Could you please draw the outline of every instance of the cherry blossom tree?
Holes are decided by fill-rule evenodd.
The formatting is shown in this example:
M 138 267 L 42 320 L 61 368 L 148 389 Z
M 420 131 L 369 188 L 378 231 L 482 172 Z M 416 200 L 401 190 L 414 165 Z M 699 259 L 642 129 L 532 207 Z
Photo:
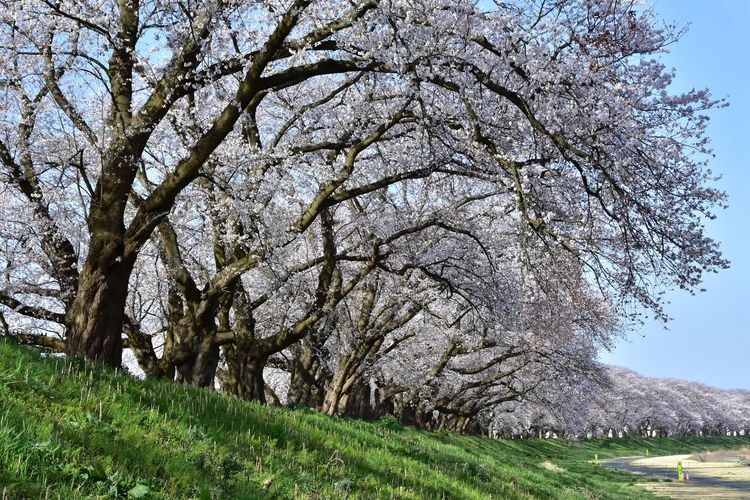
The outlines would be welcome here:
M 725 199 L 712 185 L 705 111 L 723 105 L 701 90 L 675 96 L 669 90 L 673 75 L 657 59 L 681 31 L 659 24 L 649 8 L 618 0 L 500 3 L 485 11 L 473 2 L 448 0 L 284 1 L 40 0 L 0 1 L 0 200 L 2 241 L 0 298 L 3 335 L 119 367 L 124 346 L 132 349 L 145 373 L 210 387 L 218 377 L 225 389 L 250 399 L 265 399 L 264 367 L 272 360 L 291 374 L 291 397 L 339 414 L 371 380 L 390 381 L 388 390 L 421 406 L 418 412 L 458 415 L 457 428 L 561 374 L 592 372 L 593 349 L 645 312 L 666 320 L 660 292 L 677 286 L 695 292 L 704 274 L 726 267 L 716 243 L 704 234 L 703 223 Z M 428 373 L 428 395 L 408 380 Z
M 129 279 L 140 249 L 171 210 L 179 193 L 195 180 L 211 155 L 233 131 L 241 116 L 274 88 L 288 86 L 316 75 L 357 70 L 360 64 L 349 53 L 340 58 L 326 58 L 326 42 L 335 33 L 350 27 L 377 5 L 370 1 L 341 12 L 332 12 L 332 5 L 308 6 L 312 2 L 302 0 L 287 6 L 272 3 L 247 10 L 240 2 L 215 1 L 197 4 L 131 0 L 64 3 L 42 1 L 4 2 L 2 27 L 5 85 L 10 99 L 22 106 L 9 119 L 7 135 L 0 151 L 10 184 L 36 207 L 36 217 L 47 227 L 42 233 L 43 246 L 67 302 L 63 303 L 67 350 L 118 366 L 121 362 L 123 322 Z M 157 132 L 175 105 L 207 87 L 223 96 L 206 127 L 183 155 L 172 157 L 167 175 L 157 175 L 156 185 L 136 207 L 129 199 Z M 54 199 L 63 196 L 62 190 L 42 184 L 42 173 L 48 171 L 49 157 L 34 144 L 37 134 L 61 145 L 57 170 L 77 177 L 74 185 L 83 192 L 77 223 L 84 219 L 87 230 L 79 258 L 53 214 Z M 46 128 L 38 118 L 49 110 L 51 123 Z

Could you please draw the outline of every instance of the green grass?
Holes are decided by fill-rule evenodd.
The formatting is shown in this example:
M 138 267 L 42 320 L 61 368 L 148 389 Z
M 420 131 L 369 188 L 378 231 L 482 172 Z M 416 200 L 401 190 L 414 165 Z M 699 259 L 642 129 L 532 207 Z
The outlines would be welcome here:
M 635 488 L 633 477 L 591 464 L 595 452 L 602 458 L 645 453 L 647 447 L 652 455 L 748 446 L 747 438 L 593 440 L 573 443 L 556 440 L 502 441 L 444 433 L 430 433 L 400 428 L 391 421 L 372 423 L 327 417 L 308 411 L 267 407 L 199 389 L 155 381 L 137 381 L 124 374 L 77 360 L 41 359 L 38 352 L 0 341 L 0 493 L 10 497 L 179 498 L 458 498 L 465 499 L 562 498 L 649 498 L 647 491 Z M 553 471 L 542 465 L 547 460 L 563 470 Z

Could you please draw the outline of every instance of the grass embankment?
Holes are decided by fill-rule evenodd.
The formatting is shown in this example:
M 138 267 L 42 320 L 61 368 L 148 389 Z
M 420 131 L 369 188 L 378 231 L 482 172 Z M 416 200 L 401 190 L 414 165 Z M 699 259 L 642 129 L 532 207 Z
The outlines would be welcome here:
M 0 341 L 0 495 L 11 497 L 76 497 L 81 496 L 147 498 L 393 498 L 643 498 L 649 494 L 636 486 L 632 477 L 591 464 L 595 451 L 602 458 L 645 453 L 647 446 L 652 455 L 746 446 L 750 441 L 738 438 L 585 441 L 576 445 L 558 440 L 503 441 L 405 429 L 388 420 L 372 424 L 354 420 L 329 418 L 312 412 L 266 407 L 218 394 L 164 382 L 134 380 L 124 374 L 75 360 L 41 359 L 39 353 Z

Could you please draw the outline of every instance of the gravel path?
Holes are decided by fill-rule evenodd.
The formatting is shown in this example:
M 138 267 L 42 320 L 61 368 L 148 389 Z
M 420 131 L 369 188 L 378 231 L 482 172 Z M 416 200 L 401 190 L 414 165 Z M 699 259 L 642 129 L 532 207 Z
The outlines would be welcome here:
M 750 481 L 728 479 L 710 476 L 713 467 L 706 467 L 698 473 L 694 470 L 687 470 L 690 475 L 690 482 L 677 483 L 677 474 L 676 467 L 663 467 L 642 465 L 632 463 L 644 457 L 630 457 L 602 461 L 600 465 L 623 471 L 671 479 L 675 483 L 659 483 L 652 485 L 643 484 L 657 493 L 678 498 L 745 498 L 750 499 Z M 675 461 L 678 460 L 684 456 L 676 456 Z M 744 471 L 745 467 L 739 469 Z

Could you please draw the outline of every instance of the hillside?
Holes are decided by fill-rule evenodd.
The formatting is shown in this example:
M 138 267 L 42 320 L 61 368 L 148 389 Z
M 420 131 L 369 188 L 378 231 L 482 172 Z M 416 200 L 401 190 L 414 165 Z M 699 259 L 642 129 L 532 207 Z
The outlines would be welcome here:
M 576 444 L 553 440 L 504 441 L 403 429 L 389 418 L 376 423 L 326 417 L 309 411 L 267 407 L 194 388 L 150 380 L 138 381 L 125 374 L 76 360 L 41 358 L 38 352 L 0 341 L 0 491 L 3 497 L 54 497 L 201 498 L 544 498 L 646 498 L 647 492 L 634 486 L 633 478 L 590 464 L 595 452 L 600 458 L 644 453 L 647 447 L 652 455 L 748 445 L 748 438 L 591 440 Z

